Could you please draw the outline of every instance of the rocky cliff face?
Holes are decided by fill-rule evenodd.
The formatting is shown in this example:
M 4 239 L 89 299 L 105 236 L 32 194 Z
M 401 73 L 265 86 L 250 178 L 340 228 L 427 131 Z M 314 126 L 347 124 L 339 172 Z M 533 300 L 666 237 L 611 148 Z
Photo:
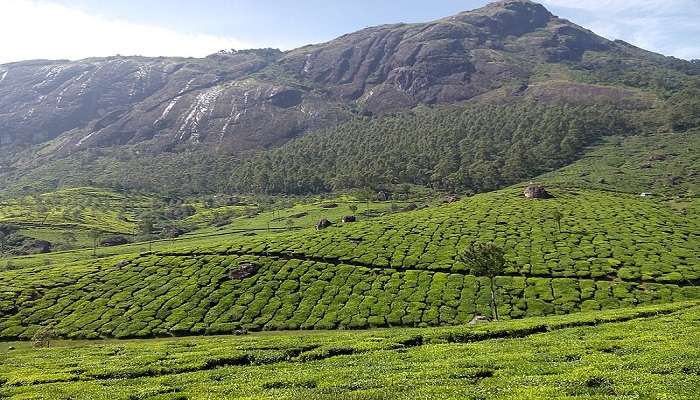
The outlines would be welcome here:
M 0 141 L 4 148 L 20 148 L 44 142 L 50 152 L 64 153 L 86 147 L 147 143 L 154 149 L 164 149 L 179 145 L 205 143 L 230 146 L 239 149 L 244 149 L 273 144 L 322 123 L 330 107 L 322 104 L 321 96 L 277 82 L 258 78 L 253 76 L 273 64 L 282 54 L 277 51 L 263 50 L 214 55 L 203 59 L 158 59 L 117 57 L 66 62 L 35 61 L 3 65 L 0 70 Z
M 0 65 L 0 147 L 6 157 L 18 150 L 41 144 L 41 156 L 60 156 L 83 148 L 119 145 L 139 145 L 150 151 L 178 150 L 194 145 L 204 145 L 236 151 L 274 146 L 309 130 L 338 123 L 354 112 L 373 114 L 408 109 L 419 104 L 437 104 L 463 101 L 515 82 L 527 81 L 538 65 L 564 61 L 577 63 L 587 51 L 604 51 L 619 46 L 567 21 L 555 17 L 539 4 L 524 0 L 509 0 L 493 3 L 486 7 L 429 23 L 389 25 L 366 29 L 319 45 L 309 46 L 284 53 L 276 50 L 255 50 L 217 54 L 202 59 L 119 57 L 74 61 L 31 61 Z
M 609 45 L 607 41 L 581 28 L 554 16 L 541 5 L 527 1 L 503 1 L 490 4 L 484 8 L 425 24 L 391 25 L 371 28 L 345 36 L 325 44 L 296 50 L 285 55 L 279 63 L 297 78 L 311 81 L 328 88 L 335 98 L 347 101 L 356 101 L 368 110 L 378 112 L 400 109 L 423 103 L 447 103 L 465 100 L 514 80 L 527 78 L 532 72 L 533 63 L 567 60 L 579 60 L 585 50 L 606 50 Z

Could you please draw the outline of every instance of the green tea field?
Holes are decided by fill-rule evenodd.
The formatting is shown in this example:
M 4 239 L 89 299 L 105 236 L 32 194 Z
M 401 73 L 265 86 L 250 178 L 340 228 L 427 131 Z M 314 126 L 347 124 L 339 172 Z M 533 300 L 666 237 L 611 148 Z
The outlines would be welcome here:
M 697 216 L 689 217 L 666 202 L 632 195 L 589 190 L 551 189 L 554 199 L 525 200 L 520 187 L 476 196 L 448 205 L 381 217 L 370 221 L 336 225 L 321 231 L 307 230 L 262 237 L 247 237 L 182 248 L 174 247 L 152 253 L 130 254 L 97 260 L 86 259 L 69 264 L 33 266 L 1 272 L 0 336 L 6 339 L 29 338 L 42 326 L 52 325 L 59 336 L 71 338 L 121 338 L 233 333 L 238 330 L 277 330 L 391 327 L 419 327 L 464 324 L 477 315 L 491 316 L 489 278 L 473 276 L 456 255 L 470 240 L 490 240 L 504 247 L 508 263 L 505 272 L 495 279 L 495 295 L 500 316 L 507 319 L 626 307 L 700 298 Z M 556 209 L 562 215 L 558 223 L 552 216 Z
M 0 396 L 11 398 L 76 399 L 184 399 L 192 398 L 359 399 L 523 399 L 546 398 L 606 399 L 639 398 L 694 399 L 700 386 L 698 341 L 700 337 L 700 308 L 697 301 L 610 311 L 579 313 L 565 316 L 539 317 L 472 327 L 456 327 L 289 333 L 266 332 L 244 336 L 231 336 L 87 342 L 61 341 L 52 343 L 50 348 L 32 348 L 26 343 L 0 344 Z
M 691 197 L 696 196 L 700 193 L 700 182 L 698 178 L 700 166 L 700 156 L 697 150 L 700 146 L 700 134 L 696 131 L 682 133 L 653 134 L 627 137 L 606 137 L 601 144 L 594 146 L 579 160 L 570 165 L 543 176 L 542 180 L 548 183 L 628 192 L 636 194 L 649 193 L 661 197 L 679 195 Z

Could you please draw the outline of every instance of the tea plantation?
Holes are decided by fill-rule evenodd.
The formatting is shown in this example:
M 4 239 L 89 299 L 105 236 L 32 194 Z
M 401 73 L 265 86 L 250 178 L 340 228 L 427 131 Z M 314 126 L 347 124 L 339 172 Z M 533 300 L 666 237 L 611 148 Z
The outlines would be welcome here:
M 219 245 L 179 249 L 63 265 L 34 267 L 0 272 L 0 337 L 5 339 L 30 338 L 40 326 L 53 326 L 58 335 L 70 338 L 121 338 L 232 333 L 238 330 L 283 330 L 455 325 L 468 322 L 477 314 L 490 316 L 491 289 L 487 278 L 471 276 L 456 255 L 470 240 L 490 240 L 506 248 L 509 263 L 505 273 L 495 279 L 499 314 L 506 319 L 616 308 L 700 298 L 700 264 L 697 251 L 700 247 L 697 216 L 684 215 L 665 202 L 629 195 L 588 190 L 552 189 L 553 200 L 524 200 L 520 187 L 468 198 L 455 204 L 387 216 L 371 221 L 340 225 L 319 232 L 305 231 L 266 237 L 222 241 Z M 558 225 L 551 215 L 557 209 L 563 216 Z M 238 277 L 242 266 L 253 272 Z
M 44 194 L 10 198 L 0 202 L 0 222 L 15 224 L 28 228 L 49 228 L 53 231 L 64 229 L 86 230 L 96 229 L 106 232 L 132 234 L 137 228 L 138 216 L 150 206 L 151 199 L 145 196 L 121 194 L 114 191 L 92 188 L 70 188 Z
M 457 253 L 473 240 L 491 241 L 505 248 L 510 262 L 507 274 L 518 276 L 585 278 L 633 281 L 650 281 L 695 285 L 700 277 L 700 259 L 697 250 L 700 246 L 699 217 L 693 210 L 697 209 L 698 199 L 687 199 L 686 206 L 692 211 L 683 213 L 676 210 L 677 204 L 630 195 L 600 191 L 560 189 L 551 191 L 556 198 L 537 201 L 523 199 L 521 187 L 475 196 L 452 205 L 385 217 L 381 220 L 333 227 L 323 231 L 304 234 L 282 235 L 271 238 L 226 244 L 214 248 L 192 249 L 174 253 L 182 255 L 211 252 L 268 255 L 339 262 L 376 268 L 412 269 L 462 273 L 467 269 L 457 258 Z M 554 216 L 557 211 L 563 216 L 558 224 Z
M 471 327 L 454 327 L 289 333 L 261 333 L 244 336 L 180 338 L 87 342 L 53 342 L 50 348 L 34 349 L 25 343 L 0 344 L 0 397 L 58 399 L 185 399 L 189 398 L 378 399 L 518 399 L 551 398 L 610 399 L 626 398 L 694 399 L 700 386 L 700 351 L 697 346 L 700 335 L 700 304 L 691 302 L 517 320 Z
M 638 194 L 645 192 L 660 196 L 676 195 L 697 196 L 700 191 L 700 180 L 697 176 L 700 172 L 700 131 L 696 130 L 684 133 L 665 133 L 624 137 L 618 136 L 607 137 L 584 153 L 581 159 L 572 164 L 540 177 L 545 183 L 620 191 Z

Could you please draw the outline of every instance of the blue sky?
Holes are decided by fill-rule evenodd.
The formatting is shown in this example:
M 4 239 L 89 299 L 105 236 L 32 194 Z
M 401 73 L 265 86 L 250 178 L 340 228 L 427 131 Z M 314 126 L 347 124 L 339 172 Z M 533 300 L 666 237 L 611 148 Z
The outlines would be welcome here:
M 352 1 L 310 0 L 201 0 L 195 1 L 173 0 L 0 0 L 0 63 L 33 58 L 78 58 L 119 54 L 202 56 L 224 48 L 273 47 L 288 49 L 306 44 L 326 41 L 345 33 L 383 23 L 427 21 L 483 6 L 488 0 L 356 0 Z M 622 39 L 644 48 L 685 59 L 700 58 L 700 0 L 541 0 L 555 14 L 573 21 L 611 39 Z

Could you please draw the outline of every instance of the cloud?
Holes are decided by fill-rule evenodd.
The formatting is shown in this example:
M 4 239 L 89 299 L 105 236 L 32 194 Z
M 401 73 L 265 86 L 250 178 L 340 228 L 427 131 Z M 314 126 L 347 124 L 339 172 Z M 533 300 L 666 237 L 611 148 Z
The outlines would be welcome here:
M 31 59 L 78 59 L 97 56 L 126 55 L 159 56 L 188 56 L 201 57 L 223 49 L 235 49 L 251 48 L 251 44 L 233 38 L 195 33 L 183 33 L 160 27 L 131 23 L 127 21 L 112 19 L 99 15 L 91 15 L 77 9 L 46 1 L 30 0 L 0 0 L 0 63 Z
M 560 8 L 568 15 L 575 16 L 578 21 L 598 34 L 611 39 L 621 39 L 645 49 L 686 59 L 700 58 L 700 43 L 693 38 L 700 37 L 700 25 L 696 24 L 700 17 L 700 9 L 697 5 L 697 0 L 610 0 L 603 2 L 596 0 L 540 0 L 546 5 L 555 9 Z
M 637 0 L 633 1 L 627 0 L 610 0 L 603 2 L 599 0 L 540 0 L 543 4 L 555 6 L 610 14 L 628 11 L 632 10 L 636 12 L 646 12 L 651 11 L 656 13 L 676 10 L 683 7 L 689 7 L 694 5 L 695 0 Z

